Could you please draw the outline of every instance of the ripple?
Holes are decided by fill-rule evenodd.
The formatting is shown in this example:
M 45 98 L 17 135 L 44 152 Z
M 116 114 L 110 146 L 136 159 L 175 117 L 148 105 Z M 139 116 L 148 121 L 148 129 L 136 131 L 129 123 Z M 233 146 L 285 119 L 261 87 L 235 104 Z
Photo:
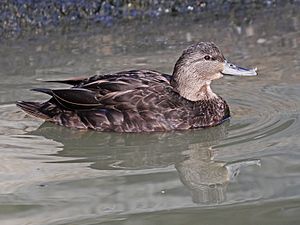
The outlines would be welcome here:
M 13 104 L 7 104 L 5 105 L 0 105 L 0 135 L 8 135 L 23 134 L 38 128 L 41 123 L 43 122 L 39 120 L 31 117 L 25 114 Z
M 291 85 L 285 84 L 273 86 L 260 84 L 255 86 L 250 89 L 249 87 L 243 88 L 242 94 L 241 92 L 240 87 L 233 86 L 231 92 L 237 92 L 241 93 L 239 97 L 235 98 L 229 98 L 229 104 L 232 112 L 231 125 L 229 129 L 229 133 L 225 140 L 215 146 L 215 149 L 222 149 L 226 148 L 227 154 L 235 155 L 252 154 L 265 150 L 269 147 L 284 143 L 284 139 L 292 141 L 297 139 L 297 135 L 300 131 L 299 120 L 299 114 L 300 104 L 296 96 L 299 94 L 299 85 Z

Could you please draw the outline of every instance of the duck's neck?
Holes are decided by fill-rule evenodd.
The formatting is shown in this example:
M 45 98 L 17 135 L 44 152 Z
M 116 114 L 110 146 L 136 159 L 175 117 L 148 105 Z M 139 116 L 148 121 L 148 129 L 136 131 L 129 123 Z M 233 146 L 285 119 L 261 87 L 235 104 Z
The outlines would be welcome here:
M 173 79 L 177 77 L 173 77 L 171 81 L 171 84 L 176 92 L 177 92 L 183 97 L 188 100 L 192 101 L 211 100 L 219 97 L 212 91 L 212 90 L 210 86 L 211 82 L 212 81 L 204 81 L 194 80 L 196 81 L 190 80 L 182 80 L 178 81 L 175 79 Z

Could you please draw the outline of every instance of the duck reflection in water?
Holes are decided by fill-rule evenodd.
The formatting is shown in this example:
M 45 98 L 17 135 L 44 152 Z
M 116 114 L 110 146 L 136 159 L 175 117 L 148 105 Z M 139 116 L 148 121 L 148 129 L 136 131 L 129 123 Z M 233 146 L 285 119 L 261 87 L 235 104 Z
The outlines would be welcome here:
M 181 181 L 190 191 L 192 196 L 193 202 L 198 203 L 218 203 L 222 202 L 226 200 L 226 189 L 229 182 L 234 180 L 234 179 L 239 173 L 241 168 L 246 166 L 253 165 L 260 165 L 260 160 L 254 159 L 248 159 L 239 161 L 231 162 L 214 161 L 213 152 L 211 148 L 204 148 L 196 144 L 192 144 L 189 146 L 189 150 L 183 152 L 184 155 L 186 155 L 186 159 L 180 162 L 175 164 L 175 167 L 178 172 Z
M 30 134 L 42 136 L 54 140 L 63 144 L 63 150 L 58 152 L 58 156 L 66 157 L 79 158 L 76 162 L 92 162 L 90 168 L 101 170 L 141 170 L 157 168 L 164 168 L 170 166 L 175 166 L 181 182 L 188 188 L 192 196 L 193 202 L 211 204 L 216 203 L 220 203 L 226 200 L 226 190 L 229 183 L 239 174 L 240 168 L 252 165 L 260 165 L 260 161 L 256 159 L 245 159 L 237 161 L 228 162 L 218 161 L 214 160 L 213 146 L 217 145 L 228 134 L 229 121 L 228 121 L 219 126 L 199 131 L 173 132 L 169 133 L 137 134 L 100 133 L 96 132 L 81 132 L 62 127 L 58 127 L 49 123 L 45 123 L 38 129 Z

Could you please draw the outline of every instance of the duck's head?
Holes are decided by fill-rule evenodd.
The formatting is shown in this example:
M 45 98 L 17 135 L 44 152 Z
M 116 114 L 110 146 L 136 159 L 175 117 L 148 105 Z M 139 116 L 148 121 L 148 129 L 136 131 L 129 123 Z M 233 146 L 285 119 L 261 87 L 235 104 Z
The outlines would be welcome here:
M 213 93 L 210 87 L 211 81 L 223 77 L 223 75 L 242 76 L 253 76 L 257 75 L 256 70 L 254 69 L 247 69 L 239 67 L 231 63 L 227 62 L 225 58 L 219 49 L 214 43 L 208 42 L 201 42 L 191 46 L 184 50 L 182 54 L 176 63 L 174 69 L 171 84 L 178 93 L 185 98 L 192 101 L 206 100 L 217 97 L 217 95 Z

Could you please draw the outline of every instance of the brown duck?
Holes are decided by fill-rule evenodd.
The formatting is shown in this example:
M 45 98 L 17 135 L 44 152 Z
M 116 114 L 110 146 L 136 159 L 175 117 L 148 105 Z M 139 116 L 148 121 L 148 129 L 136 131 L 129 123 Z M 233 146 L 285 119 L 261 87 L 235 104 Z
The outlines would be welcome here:
M 74 79 L 59 81 L 50 81 L 74 85 L 67 89 L 48 89 L 40 88 L 32 90 L 52 95 L 51 100 L 44 102 L 28 102 L 20 101 L 16 104 L 26 112 L 34 116 L 56 124 L 72 128 L 89 129 L 100 131 L 131 132 L 146 132 L 180 130 L 194 129 L 215 126 L 230 118 L 229 108 L 226 102 L 212 91 L 210 85 L 212 80 L 218 79 L 225 75 L 256 76 L 256 69 L 245 69 L 228 63 L 216 45 L 209 42 L 201 42 L 186 48 L 176 63 L 172 75 L 165 74 L 150 70 L 134 70 L 105 75 L 97 75 L 83 79 Z

